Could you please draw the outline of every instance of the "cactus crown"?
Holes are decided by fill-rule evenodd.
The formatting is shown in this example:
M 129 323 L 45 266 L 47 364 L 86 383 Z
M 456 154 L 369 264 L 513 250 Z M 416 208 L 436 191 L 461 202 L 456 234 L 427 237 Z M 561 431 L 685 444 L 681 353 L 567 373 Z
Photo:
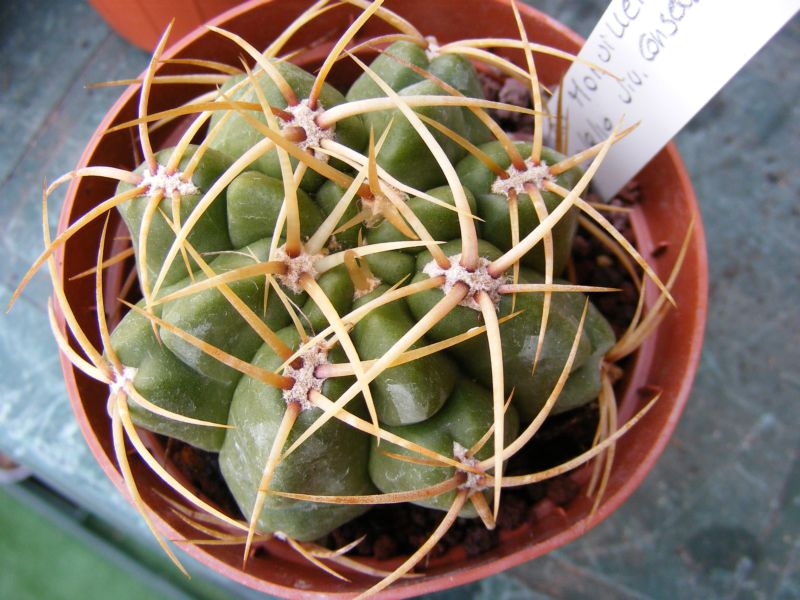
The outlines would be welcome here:
M 320 0 L 303 13 L 263 53 L 235 34 L 214 28 L 253 60 L 242 68 L 196 60 L 207 72 L 181 80 L 218 87 L 188 103 L 155 115 L 147 112 L 150 90 L 171 80 L 157 74 L 167 30 L 140 82 L 139 118 L 121 126 L 137 129 L 144 164 L 134 170 L 88 166 L 59 178 L 43 192 L 45 250 L 19 288 L 45 262 L 49 263 L 56 303 L 77 346 L 73 348 L 50 310 L 58 345 L 78 369 L 109 386 L 108 409 L 119 466 L 131 496 L 167 553 L 180 564 L 151 522 L 137 489 L 125 448 L 126 435 L 144 461 L 189 504 L 174 503 L 179 515 L 208 537 L 243 544 L 246 562 L 252 543 L 276 536 L 334 577 L 336 564 L 379 577 L 370 594 L 407 575 L 459 516 L 476 516 L 493 529 L 504 489 L 550 478 L 599 457 L 592 488 L 599 503 L 616 442 L 652 404 L 617 429 L 613 363 L 635 350 L 669 307 L 672 276 L 665 284 L 595 206 L 581 199 L 610 146 L 628 132 L 616 130 L 604 143 L 571 157 L 545 147 L 542 90 L 537 78 L 533 52 L 575 60 L 563 52 L 530 44 L 515 5 L 511 4 L 521 38 L 437 42 L 376 1 L 344 0 L 364 9 L 337 41 L 315 77 L 281 54 L 294 32 L 339 5 Z M 599 235 L 622 255 L 638 283 L 634 262 L 663 292 L 646 315 L 643 300 L 628 330 L 618 341 L 582 292 L 611 292 L 560 280 L 578 218 L 591 220 Z M 439 527 L 413 555 L 391 572 L 380 571 L 323 548 L 313 541 L 376 504 L 412 501 L 446 511 Z M 130 230 L 133 247 L 107 259 L 105 229 L 99 247 L 95 276 L 99 348 L 78 325 L 57 274 L 53 254 L 79 229 L 117 207 Z M 557 468 L 525 475 L 505 476 L 503 464 L 533 438 L 547 417 L 598 398 L 602 417 L 594 447 Z M 247 520 L 233 518 L 179 483 L 151 454 L 137 426 L 219 453 L 222 472 Z M 51 239 L 46 220 L 47 198 L 63 183 L 87 175 L 118 180 L 117 193 Z M 104 271 L 134 254 L 141 297 L 111 333 L 103 303 Z M 523 81 L 532 88 L 533 110 L 482 99 L 475 64 Z M 530 142 L 515 142 L 488 114 L 494 108 L 533 116 Z M 324 82 L 338 60 L 352 60 L 364 71 L 344 96 Z M 183 132 L 173 147 L 156 152 L 150 146 L 150 129 L 182 120 Z M 382 19 L 398 32 L 355 42 L 368 19 Z M 528 70 L 488 51 L 500 47 L 523 49 Z M 358 56 L 377 49 L 377 57 L 369 66 Z

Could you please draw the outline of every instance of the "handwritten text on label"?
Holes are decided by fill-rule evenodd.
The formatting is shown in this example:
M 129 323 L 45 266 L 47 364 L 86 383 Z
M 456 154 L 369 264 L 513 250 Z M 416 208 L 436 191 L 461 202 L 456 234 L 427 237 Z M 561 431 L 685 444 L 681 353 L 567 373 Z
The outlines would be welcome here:
M 573 63 L 563 81 L 563 112 L 569 119 L 569 152 L 576 152 L 604 140 L 624 116 L 626 124 L 640 122 L 640 126 L 612 149 L 594 180 L 596 187 L 603 196 L 611 196 L 645 165 L 778 30 L 800 9 L 800 0 L 766 0 L 757 4 L 751 0 L 612 0 L 580 53 L 581 58 L 595 65 Z M 552 113 L 556 111 L 556 97 L 549 106 Z

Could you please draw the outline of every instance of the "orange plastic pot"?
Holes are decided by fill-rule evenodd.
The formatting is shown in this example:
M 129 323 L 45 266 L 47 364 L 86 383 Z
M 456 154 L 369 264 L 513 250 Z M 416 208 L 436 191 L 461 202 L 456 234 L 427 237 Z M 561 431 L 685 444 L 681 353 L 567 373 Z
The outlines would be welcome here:
M 533 527 L 527 525 L 503 534 L 498 548 L 472 559 L 459 547 L 430 562 L 423 577 L 402 580 L 383 593 L 384 598 L 402 598 L 464 584 L 531 560 L 579 537 L 614 512 L 641 483 L 668 442 L 688 397 L 700 354 L 707 308 L 707 269 L 704 235 L 694 192 L 675 147 L 669 144 L 638 174 L 644 200 L 631 216 L 641 252 L 647 258 L 654 247 L 667 243 L 667 250 L 650 261 L 662 279 L 670 273 L 689 222 L 696 219 L 685 263 L 672 291 L 678 305 L 641 349 L 630 367 L 627 389 L 620 399 L 620 418 L 622 423 L 638 410 L 642 399 L 637 391 L 648 384 L 664 390 L 661 399 L 645 418 L 618 442 L 614 467 L 602 505 L 591 517 L 591 502 L 581 495 L 564 512 L 556 511 Z M 376 580 L 350 572 L 351 583 L 336 580 L 303 561 L 279 542 L 270 543 L 266 555 L 252 559 L 242 571 L 241 548 L 221 546 L 185 546 L 187 552 L 210 568 L 245 585 L 275 595 L 289 597 L 343 597 L 368 588 Z M 424 32 L 445 41 L 468 37 L 515 37 L 517 33 L 512 12 L 506 0 L 387 0 L 386 5 L 412 21 Z M 107 389 L 82 375 L 62 358 L 70 400 L 85 437 L 102 468 L 120 489 L 125 489 L 115 463 L 106 405 Z M 69 280 L 72 275 L 93 267 L 102 226 L 100 218 L 68 241 L 58 255 L 60 275 L 69 299 L 85 331 L 95 331 L 93 285 L 88 279 Z M 213 23 L 263 47 L 309 4 L 309 0 L 255 0 L 220 15 Z M 131 136 L 126 130 L 104 135 L 108 128 L 136 117 L 137 88 L 129 88 L 110 110 L 86 148 L 79 166 L 93 165 L 134 166 Z M 157 492 L 169 493 L 165 485 L 142 463 L 131 457 L 143 498 L 155 513 L 157 525 L 168 539 L 192 538 L 197 534 L 171 512 Z M 202 27 L 171 46 L 165 57 L 213 59 L 238 64 L 239 48 Z M 84 178 L 72 184 L 61 217 L 60 230 L 113 193 L 113 184 L 96 178 Z M 574 52 L 581 46 L 579 36 L 536 10 L 519 5 L 531 40 Z M 356 9 L 341 6 L 302 30 L 293 43 L 300 48 L 347 27 Z M 154 86 L 149 110 L 156 112 L 186 101 L 199 93 L 197 86 Z M 564 61 L 543 57 L 537 68 L 544 84 L 555 84 L 568 65 Z M 342 60 L 332 79 L 342 84 L 354 78 L 356 69 Z M 382 23 L 368 23 L 364 36 L 387 31 Z M 154 145 L 163 144 L 170 132 L 166 127 L 154 134 Z M 321 57 L 319 48 L 301 59 L 309 66 Z M 162 72 L 181 72 L 181 65 L 170 65 Z M 524 66 L 524 55 L 512 56 Z M 390 569 L 400 561 L 379 565 Z

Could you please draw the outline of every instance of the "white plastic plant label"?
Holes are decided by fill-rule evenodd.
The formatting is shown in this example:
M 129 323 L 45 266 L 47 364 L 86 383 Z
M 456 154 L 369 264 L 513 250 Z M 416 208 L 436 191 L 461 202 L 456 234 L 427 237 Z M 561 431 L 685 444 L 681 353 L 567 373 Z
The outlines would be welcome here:
M 638 128 L 613 147 L 594 179 L 598 192 L 605 197 L 611 197 L 654 156 L 800 8 L 800 0 L 612 0 L 580 53 L 581 58 L 614 74 L 617 78 L 584 64 L 573 63 L 562 83 L 562 114 L 568 118 L 568 148 L 571 154 L 604 140 L 624 116 L 624 125 L 640 122 Z M 556 115 L 557 97 L 555 93 L 548 108 Z

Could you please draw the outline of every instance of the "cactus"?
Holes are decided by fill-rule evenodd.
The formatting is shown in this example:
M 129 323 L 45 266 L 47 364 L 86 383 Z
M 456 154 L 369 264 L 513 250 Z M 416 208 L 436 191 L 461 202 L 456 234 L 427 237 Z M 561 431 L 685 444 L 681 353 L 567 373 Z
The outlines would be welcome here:
M 599 397 L 601 409 L 613 414 L 613 362 L 632 352 L 671 300 L 667 289 L 637 252 L 582 195 L 610 146 L 627 132 L 617 131 L 596 147 L 572 157 L 544 145 L 542 99 L 530 46 L 514 6 L 521 40 L 452 42 L 441 46 L 377 2 L 366 5 L 315 75 L 280 57 L 290 34 L 336 5 L 321 0 L 309 9 L 264 53 L 232 33 L 216 30 L 255 60 L 242 71 L 204 61 L 219 73 L 195 76 L 196 84 L 223 83 L 214 94 L 158 115 L 168 121 L 191 114 L 189 129 L 173 147 L 152 152 L 146 103 L 166 38 L 165 34 L 141 83 L 140 117 L 124 125 L 138 128 L 144 162 L 132 171 L 94 166 L 63 176 L 45 191 L 45 200 L 60 184 L 79 176 L 105 176 L 119 181 L 116 194 L 52 240 L 45 226 L 45 249 L 31 275 L 79 228 L 117 207 L 130 232 L 141 299 L 109 333 L 101 292 L 97 292 L 99 348 L 79 328 L 53 270 L 56 301 L 83 353 L 76 352 L 54 326 L 60 346 L 79 369 L 109 386 L 108 404 L 119 465 L 134 500 L 150 523 L 129 466 L 123 439 L 126 434 L 144 460 L 195 509 L 217 521 L 221 538 L 239 537 L 246 560 L 252 543 L 274 535 L 326 570 L 339 559 L 313 542 L 376 504 L 407 501 L 442 510 L 443 523 L 416 553 L 367 592 L 377 592 L 412 570 L 458 516 L 476 518 L 493 528 L 505 488 L 522 485 L 583 464 L 607 452 L 652 404 L 618 430 L 607 427 L 591 450 L 553 472 L 507 477 L 503 464 L 534 436 L 548 415 L 579 407 Z M 649 316 L 639 314 L 620 341 L 585 294 L 612 292 L 561 280 L 580 214 L 592 218 L 663 291 Z M 151 456 L 135 425 L 219 454 L 221 473 L 247 520 L 238 522 L 181 485 Z M 534 110 L 483 100 L 473 58 L 518 77 L 521 69 L 482 49 L 498 45 L 525 49 Z M 382 18 L 400 32 L 354 45 L 347 54 L 363 71 L 348 90 L 337 91 L 325 82 L 331 67 L 369 18 Z M 523 112 L 536 119 L 530 142 L 515 142 L 489 117 L 489 109 Z M 104 271 L 121 259 L 106 257 L 104 230 L 94 273 L 101 291 Z M 384 47 L 369 66 L 358 57 L 362 50 Z M 539 47 L 535 50 L 564 57 L 564 53 Z M 152 525 L 165 550 L 178 561 Z

